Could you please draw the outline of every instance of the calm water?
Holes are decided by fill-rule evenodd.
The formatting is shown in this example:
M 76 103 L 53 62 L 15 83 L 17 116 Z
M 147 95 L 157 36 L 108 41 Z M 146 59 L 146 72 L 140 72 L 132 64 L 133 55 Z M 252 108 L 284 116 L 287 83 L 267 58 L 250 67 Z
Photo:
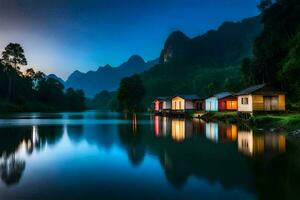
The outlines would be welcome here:
M 256 132 L 243 125 L 215 123 L 207 123 L 198 119 L 188 120 L 164 118 L 145 115 L 138 116 L 137 120 L 127 119 L 122 115 L 115 113 L 84 112 L 86 113 L 28 114 L 2 115 L 0 121 L 0 173 L 1 177 L 0 186 L 0 199 L 123 199 L 278 199 L 300 199 L 300 141 L 296 138 L 290 138 L 281 133 L 268 133 Z

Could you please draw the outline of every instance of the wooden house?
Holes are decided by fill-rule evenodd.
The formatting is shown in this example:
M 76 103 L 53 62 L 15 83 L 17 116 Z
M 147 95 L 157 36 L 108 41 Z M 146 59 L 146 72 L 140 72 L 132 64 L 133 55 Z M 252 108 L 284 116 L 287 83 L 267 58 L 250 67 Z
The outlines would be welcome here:
M 232 95 L 231 93 L 227 92 L 223 92 L 210 97 L 205 100 L 205 110 L 209 112 L 213 112 L 231 110 L 237 110 L 237 98 Z
M 157 112 L 167 111 L 171 109 L 171 98 L 169 97 L 157 97 L 154 101 L 154 111 Z
M 218 110 L 221 111 L 236 111 L 238 107 L 237 98 L 237 97 L 232 95 L 231 93 L 230 95 L 225 97 L 221 98 L 218 99 Z
M 172 98 L 171 103 L 171 107 L 172 111 L 179 112 L 186 112 L 191 111 L 200 110 L 200 98 L 196 95 L 178 95 L 173 97 Z
M 238 99 L 238 112 L 247 112 L 253 114 L 253 112 L 257 112 L 262 111 L 266 112 L 269 111 L 285 111 L 285 93 L 272 87 L 265 84 L 260 84 L 262 85 L 258 85 L 252 86 L 236 94 L 236 95 Z

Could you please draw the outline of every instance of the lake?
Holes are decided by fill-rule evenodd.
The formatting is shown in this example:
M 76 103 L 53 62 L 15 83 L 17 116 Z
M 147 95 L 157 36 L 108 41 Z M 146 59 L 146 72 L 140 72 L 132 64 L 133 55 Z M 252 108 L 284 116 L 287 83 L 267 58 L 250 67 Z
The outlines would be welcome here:
M 247 125 L 210 122 L 205 122 L 199 119 L 174 119 L 144 114 L 138 115 L 135 120 L 118 113 L 90 112 L 77 113 L 32 113 L 0 115 L 0 173 L 1 177 L 0 186 L 0 199 L 111 199 L 266 199 L 294 199 L 300 196 L 300 140 L 280 132 L 266 132 L 262 130 L 251 130 Z

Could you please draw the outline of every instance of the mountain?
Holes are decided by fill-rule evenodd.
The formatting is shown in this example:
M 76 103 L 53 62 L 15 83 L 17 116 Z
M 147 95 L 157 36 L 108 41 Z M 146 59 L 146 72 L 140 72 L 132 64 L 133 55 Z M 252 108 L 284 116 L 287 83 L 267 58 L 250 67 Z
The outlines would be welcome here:
M 240 74 L 240 67 L 244 58 L 252 56 L 252 43 L 262 30 L 261 20 L 261 16 L 258 16 L 245 19 L 239 22 L 225 22 L 216 30 L 212 30 L 202 35 L 192 38 L 190 38 L 180 31 L 176 31 L 170 34 L 165 43 L 159 59 L 159 64 L 140 74 L 146 88 L 147 94 L 145 100 L 147 104 L 156 96 L 169 96 L 167 95 L 194 93 L 203 96 L 209 95 L 215 92 L 226 90 L 237 90 L 242 86 Z
M 127 76 L 130 76 L 136 73 L 140 73 L 150 68 L 158 63 L 158 59 L 146 62 L 141 57 L 137 55 L 133 55 L 124 63 L 117 67 L 113 67 L 109 65 L 106 65 L 102 67 L 99 67 L 97 71 L 90 71 L 86 73 L 81 72 L 77 70 L 70 75 L 65 83 L 65 88 L 72 87 L 78 89 L 83 89 L 87 96 L 93 96 L 97 93 L 103 90 L 113 91 L 117 89 L 121 79 Z
M 54 74 L 49 74 L 48 76 L 49 78 L 53 78 L 53 79 L 57 80 L 64 85 L 65 83 L 65 81 L 61 78 L 59 77 Z

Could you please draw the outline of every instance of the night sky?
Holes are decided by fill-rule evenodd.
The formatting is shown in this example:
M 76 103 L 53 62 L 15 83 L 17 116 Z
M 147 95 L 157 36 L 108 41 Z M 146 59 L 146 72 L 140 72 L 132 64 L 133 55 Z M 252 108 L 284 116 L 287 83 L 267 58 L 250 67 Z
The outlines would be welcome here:
M 260 0 L 0 0 L 0 51 L 10 42 L 18 42 L 24 47 L 29 66 L 47 73 L 54 73 L 65 78 L 73 71 L 77 69 L 84 72 L 97 69 L 101 65 L 109 64 L 116 66 L 125 61 L 133 54 L 139 54 L 147 61 L 158 57 L 167 36 L 174 30 L 180 30 L 192 37 L 205 32 L 210 29 L 216 29 L 223 21 L 236 21 L 258 14 L 257 4 Z

